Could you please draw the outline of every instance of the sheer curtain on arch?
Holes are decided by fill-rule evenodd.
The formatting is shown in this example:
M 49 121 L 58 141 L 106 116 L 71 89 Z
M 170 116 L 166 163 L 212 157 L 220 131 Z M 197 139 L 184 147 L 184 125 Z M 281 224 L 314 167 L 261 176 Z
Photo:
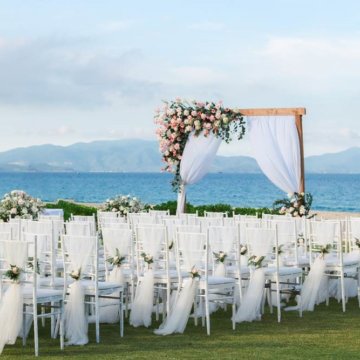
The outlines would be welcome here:
M 177 205 L 177 214 L 184 212 L 186 193 L 186 185 L 193 184 L 201 180 L 209 170 L 212 162 L 216 154 L 222 139 L 217 137 L 212 133 L 205 137 L 202 133 L 196 136 L 192 132 L 187 142 L 183 153 L 180 168 L 180 173 L 182 182 L 180 186 Z
M 248 131 L 253 154 L 258 164 L 263 172 L 269 179 L 273 183 L 282 190 L 288 193 L 298 192 L 300 188 L 301 164 L 301 160 L 299 139 L 294 116 L 249 116 L 247 119 Z

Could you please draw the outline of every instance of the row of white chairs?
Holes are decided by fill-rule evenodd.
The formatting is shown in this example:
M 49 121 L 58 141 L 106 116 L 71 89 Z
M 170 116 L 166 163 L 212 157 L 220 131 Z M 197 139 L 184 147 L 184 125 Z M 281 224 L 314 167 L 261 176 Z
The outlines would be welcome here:
M 272 292 L 276 294 L 274 303 L 277 307 L 279 322 L 281 318 L 281 294 L 300 288 L 305 268 L 310 269 L 320 247 L 330 244 L 333 255 L 327 265 L 326 273 L 329 279 L 340 279 L 341 297 L 344 312 L 347 299 L 345 292 L 345 276 L 359 280 L 359 271 L 358 260 L 345 259 L 344 255 L 349 254 L 357 249 L 356 237 L 360 235 L 357 226 L 359 219 L 349 219 L 345 222 L 337 221 L 308 221 L 282 217 L 273 219 L 239 218 L 225 224 L 225 216 L 214 216 L 214 220 L 221 219 L 222 223 L 203 222 L 196 216 L 191 216 L 193 223 L 165 214 L 152 214 L 130 215 L 126 222 L 117 216 L 104 215 L 105 221 L 99 219 L 98 228 L 101 232 L 101 241 L 98 235 L 94 217 L 72 217 L 71 221 L 61 225 L 62 219 L 44 218 L 37 222 L 22 221 L 9 223 L 10 233 L 7 238 L 0 224 L 0 239 L 7 243 L 17 232 L 22 235 L 22 240 L 29 236 L 42 244 L 40 263 L 50 281 L 41 279 L 43 288 L 56 290 L 61 287 L 61 282 L 56 283 L 55 279 L 64 279 L 62 301 L 66 301 L 69 275 L 73 269 L 69 260 L 68 244 L 93 243 L 92 265 L 82 269 L 84 278 L 98 282 L 108 279 L 113 266 L 106 260 L 116 255 L 116 248 L 125 258 L 122 264 L 125 281 L 124 287 L 119 287 L 119 299 L 126 290 L 125 303 L 134 303 L 137 289 L 143 280 L 147 266 L 142 254 L 149 252 L 149 239 L 162 240 L 153 256 L 153 267 L 156 267 L 155 278 L 155 289 L 152 300 L 155 304 L 156 317 L 159 318 L 160 301 L 164 319 L 170 312 L 171 295 L 180 290 L 194 265 L 198 269 L 201 275 L 194 303 L 196 309 L 194 315 L 195 323 L 199 314 L 210 335 L 210 303 L 232 303 L 234 313 L 236 301 L 235 288 L 237 287 L 239 302 L 246 288 L 250 274 L 249 268 L 240 253 L 240 249 L 245 245 L 248 251 L 247 256 L 259 255 L 254 248 L 255 239 L 262 239 L 264 250 L 268 245 L 266 257 L 273 266 L 266 266 L 267 284 L 262 302 L 267 298 L 272 311 Z M 88 296 L 87 305 L 95 317 L 97 341 L 99 341 L 99 326 L 101 319 L 99 287 L 95 286 L 93 294 Z M 216 258 L 214 253 L 226 252 L 226 279 L 225 283 L 217 282 L 213 283 L 217 266 Z M 57 335 L 57 329 L 61 329 L 61 314 L 52 315 L 52 336 Z M 196 249 L 203 251 L 201 257 L 190 266 L 189 260 L 184 258 L 186 253 L 196 253 Z M 107 295 L 115 293 L 116 286 L 104 289 Z M 231 249 L 228 245 L 224 252 L 226 239 L 233 237 Z M 189 251 L 188 243 L 199 244 Z M 120 332 L 123 333 L 122 316 L 120 316 Z M 47 236 L 52 239 L 48 242 L 43 238 Z M 225 292 L 218 291 L 224 285 Z M 62 256 L 62 270 L 59 264 Z

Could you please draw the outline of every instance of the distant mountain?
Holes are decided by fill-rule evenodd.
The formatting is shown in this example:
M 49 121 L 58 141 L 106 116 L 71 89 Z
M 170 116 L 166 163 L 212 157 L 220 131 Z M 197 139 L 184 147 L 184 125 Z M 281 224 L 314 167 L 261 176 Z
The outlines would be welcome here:
M 307 157 L 305 163 L 306 167 L 306 171 L 312 173 L 360 173 L 360 147 L 353 147 L 341 152 L 325 154 L 324 155 Z
M 134 140 L 116 140 L 112 141 L 97 141 L 89 143 L 78 143 L 68 146 L 42 145 L 15 149 L 0 153 L 0 171 L 4 172 L 19 171 L 42 172 L 158 172 L 163 166 L 156 141 Z M 314 173 L 360 173 L 360 148 L 356 147 L 338 153 L 313 156 L 306 158 L 306 171 Z M 257 173 L 261 172 L 256 162 L 253 158 L 245 156 L 235 156 L 229 157 L 217 156 L 212 166 L 211 172 L 226 172 Z
M 0 171 L 65 171 L 88 172 L 149 172 L 158 171 L 161 167 L 161 159 L 158 150 L 158 145 L 155 141 L 133 140 L 120 140 L 118 141 L 97 141 L 89 143 L 78 143 L 69 146 L 41 145 L 15 149 L 0 153 Z

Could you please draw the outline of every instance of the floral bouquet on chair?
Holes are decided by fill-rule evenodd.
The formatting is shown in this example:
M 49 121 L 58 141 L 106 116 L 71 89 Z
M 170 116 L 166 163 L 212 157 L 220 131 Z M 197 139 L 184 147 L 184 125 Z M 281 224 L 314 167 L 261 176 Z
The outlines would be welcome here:
M 30 219 L 34 220 L 38 218 L 38 214 L 42 211 L 45 205 L 38 199 L 32 197 L 25 192 L 21 190 L 14 190 L 9 193 L 5 194 L 3 198 L 0 202 L 0 220 L 7 221 L 11 218 L 17 218 Z
M 301 217 L 305 216 L 308 218 L 314 217 L 315 215 L 308 216 L 310 211 L 313 199 L 312 195 L 309 193 L 303 193 L 305 192 L 299 193 L 296 192 L 292 194 L 288 194 L 288 198 L 277 200 L 273 203 L 273 207 L 274 211 L 282 215 L 290 215 L 293 217 Z
M 102 207 L 102 210 L 105 211 L 119 212 L 121 216 L 125 216 L 129 213 L 138 213 L 147 210 L 150 206 L 141 202 L 138 198 L 127 195 L 118 195 L 113 198 L 106 200 Z

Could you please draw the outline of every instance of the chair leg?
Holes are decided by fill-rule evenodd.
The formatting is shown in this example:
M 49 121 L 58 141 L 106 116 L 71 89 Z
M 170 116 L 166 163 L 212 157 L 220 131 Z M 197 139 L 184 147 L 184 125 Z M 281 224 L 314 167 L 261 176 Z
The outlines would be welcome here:
M 208 294 L 206 294 L 205 297 L 205 311 L 206 321 L 207 335 L 210 335 L 210 320 L 209 307 L 209 303 Z
M 124 316 L 123 299 L 123 291 L 121 290 L 119 294 L 120 301 L 119 304 L 120 305 L 119 308 L 120 332 L 120 337 L 123 337 L 124 335 Z
M 95 309 L 96 327 L 96 342 L 99 343 L 100 341 L 100 322 L 99 305 L 99 298 L 97 297 L 95 297 Z
M 63 316 L 64 312 L 64 306 L 63 301 L 60 301 L 59 305 L 60 309 L 59 326 L 60 330 L 60 347 L 62 351 L 64 348 L 64 320 Z
M 346 310 L 346 306 L 345 291 L 345 287 L 344 274 L 345 273 L 341 272 L 340 282 L 341 286 L 341 293 L 342 305 L 342 309 L 344 313 Z
M 277 317 L 279 324 L 281 321 L 281 305 L 280 290 L 278 284 L 277 285 L 276 293 L 277 301 Z
M 232 307 L 232 329 L 235 330 L 236 328 L 235 316 L 236 312 L 236 306 L 235 295 L 233 300 Z
M 37 304 L 33 304 L 33 314 L 34 332 L 34 340 L 35 356 L 38 356 L 39 354 L 38 334 L 38 325 L 37 308 Z
M 45 317 L 42 317 L 41 320 L 42 327 L 45 327 Z M 41 314 L 44 315 L 45 313 L 45 308 L 43 307 L 41 307 Z
M 128 318 L 129 312 L 129 285 L 130 287 L 129 283 L 126 283 L 126 288 L 124 289 L 125 299 L 125 317 Z
M 26 306 L 24 303 L 23 308 L 23 318 L 22 335 L 22 342 L 23 346 L 26 346 L 26 325 L 25 327 L 26 321 L 26 313 L 25 315 L 26 310 Z
M 198 326 L 198 306 L 197 297 L 195 293 L 194 302 L 194 325 L 197 326 Z M 201 304 L 200 307 L 201 309 Z M 200 300 L 201 302 L 201 299 Z

